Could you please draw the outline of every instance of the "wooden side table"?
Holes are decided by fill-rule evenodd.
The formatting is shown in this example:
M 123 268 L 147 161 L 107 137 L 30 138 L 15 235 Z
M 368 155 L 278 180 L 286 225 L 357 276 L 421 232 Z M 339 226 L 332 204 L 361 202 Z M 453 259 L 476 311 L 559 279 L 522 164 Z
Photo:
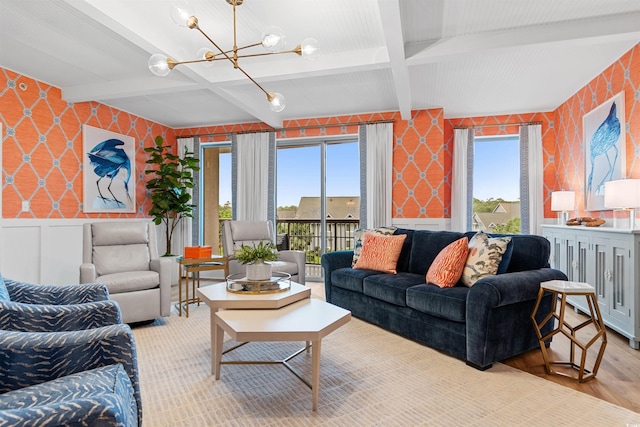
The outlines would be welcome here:
M 566 373 L 557 371 L 552 368 L 553 365 L 561 365 L 568 366 L 578 371 L 578 381 L 582 383 L 595 377 L 599 368 L 607 342 L 605 326 L 597 302 L 594 288 L 587 283 L 556 280 L 541 283 L 536 303 L 531 316 L 541 349 L 547 373 L 572 377 Z M 586 297 L 590 318 L 576 326 L 571 326 L 565 319 L 566 299 L 568 295 Z M 569 361 L 551 361 L 544 342 L 559 333 L 567 337 L 571 343 Z M 535 319 L 540 303 L 545 292 L 551 292 L 553 300 L 550 311 L 539 324 Z M 585 366 L 588 349 L 599 340 L 601 344 L 592 370 L 587 370 Z M 597 333 L 586 343 L 581 342 L 576 335 L 577 331 L 589 325 L 593 325 Z M 545 324 L 555 318 L 558 322 L 556 328 L 543 337 L 541 331 Z M 575 363 L 576 354 L 574 349 L 577 345 L 581 350 L 580 365 Z
M 189 316 L 189 304 L 194 303 L 200 303 L 200 299 L 196 295 L 196 288 L 200 288 L 200 271 L 224 270 L 225 278 L 229 275 L 228 264 L 228 258 L 221 256 L 213 256 L 209 258 L 184 258 L 179 261 L 181 271 L 179 276 L 178 307 L 179 317 L 182 313 L 182 306 L 183 302 L 182 295 L 183 280 L 185 284 L 185 314 L 188 319 Z M 190 272 L 191 274 L 191 297 L 189 291 Z

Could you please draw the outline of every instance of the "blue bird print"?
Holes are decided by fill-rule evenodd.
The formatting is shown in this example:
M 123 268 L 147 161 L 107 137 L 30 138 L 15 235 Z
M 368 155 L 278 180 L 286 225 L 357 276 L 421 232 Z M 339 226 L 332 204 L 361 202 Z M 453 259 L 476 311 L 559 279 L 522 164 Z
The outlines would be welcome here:
M 124 188 L 129 201 L 131 201 L 128 184 L 131 176 L 131 167 L 130 160 L 125 151 L 119 147 L 124 145 L 123 141 L 116 139 L 108 139 L 98 144 L 88 153 L 87 153 L 95 174 L 99 177 L 96 183 L 99 196 L 104 202 L 114 201 L 118 207 L 126 207 L 126 204 L 115 196 L 111 188 L 114 180 L 121 170 L 126 171 L 126 177 L 124 180 Z M 110 178 L 107 188 L 112 198 L 105 197 L 100 190 L 100 181 L 104 178 Z
M 615 101 L 613 102 L 607 117 L 600 125 L 591 137 L 590 146 L 590 160 L 591 168 L 588 179 L 588 194 L 592 193 L 592 184 L 594 172 L 594 164 L 597 157 L 605 155 L 609 168 L 602 179 L 595 188 L 596 192 L 600 192 L 603 186 L 605 181 L 612 179 L 615 168 L 614 169 L 619 153 L 619 151 L 616 145 L 621 133 L 621 128 L 620 123 L 616 113 L 617 109 Z M 612 162 L 609 152 L 613 147 L 615 154 Z

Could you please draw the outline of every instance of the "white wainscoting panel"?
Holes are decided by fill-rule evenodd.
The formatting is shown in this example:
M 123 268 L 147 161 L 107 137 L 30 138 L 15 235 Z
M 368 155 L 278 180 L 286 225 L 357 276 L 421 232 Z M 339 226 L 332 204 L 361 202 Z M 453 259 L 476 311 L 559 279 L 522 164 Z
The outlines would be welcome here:
M 401 228 L 420 230 L 450 230 L 451 222 L 450 218 L 392 218 L 392 225 Z
M 92 218 L 90 219 L 1 219 L 0 224 L 1 247 L 0 256 L 0 268 L 3 276 L 13 279 L 33 283 L 66 284 L 79 284 L 79 267 L 82 262 L 82 228 L 84 223 L 102 221 Z M 114 222 L 126 220 L 110 219 L 105 221 Z

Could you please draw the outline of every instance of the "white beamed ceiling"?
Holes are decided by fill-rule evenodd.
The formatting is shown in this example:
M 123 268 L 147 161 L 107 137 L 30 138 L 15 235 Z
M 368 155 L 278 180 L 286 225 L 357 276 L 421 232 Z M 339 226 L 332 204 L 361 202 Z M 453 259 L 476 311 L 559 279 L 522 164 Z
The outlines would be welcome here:
M 640 0 L 246 0 L 238 9 L 238 46 L 258 42 L 266 25 L 278 25 L 285 31 L 290 49 L 307 37 L 318 39 L 322 55 L 311 62 L 291 54 L 241 60 L 241 66 L 267 90 L 285 94 L 288 107 L 281 113 L 270 112 L 264 94 L 228 62 L 218 61 L 208 68 L 202 64 L 176 67 L 167 78 L 155 77 L 146 66 L 150 54 L 163 53 L 178 60 L 194 59 L 197 49 L 213 46 L 196 31 L 176 26 L 169 17 L 170 0 L 0 0 L 0 66 L 61 88 L 64 99 L 70 102 L 97 101 L 174 128 L 262 121 L 278 129 L 284 120 L 396 110 L 407 120 L 412 110 L 442 107 L 446 118 L 552 111 L 640 41 Z M 232 8 L 223 0 L 191 0 L 202 28 L 223 49 L 232 47 Z

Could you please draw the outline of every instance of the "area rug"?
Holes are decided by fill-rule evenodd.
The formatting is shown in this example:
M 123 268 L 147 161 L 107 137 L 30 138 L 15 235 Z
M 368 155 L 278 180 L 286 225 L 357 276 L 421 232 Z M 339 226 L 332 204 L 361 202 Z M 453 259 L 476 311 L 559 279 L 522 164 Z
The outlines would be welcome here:
M 499 363 L 484 372 L 468 367 L 463 362 L 354 318 L 322 341 L 321 377 L 317 412 L 311 411 L 311 390 L 282 365 L 223 365 L 218 382 L 210 374 L 209 310 L 206 305 L 191 306 L 189 319 L 174 314 L 149 325 L 133 329 L 137 345 L 145 426 L 297 426 L 308 425 L 337 426 L 500 426 L 617 426 L 640 425 L 640 414 L 542 379 Z M 303 343 L 250 343 L 226 355 L 226 360 L 256 360 L 281 359 L 299 349 Z M 291 362 L 307 378 L 311 378 L 311 355 L 303 353 Z M 226 337 L 225 347 L 234 344 Z

